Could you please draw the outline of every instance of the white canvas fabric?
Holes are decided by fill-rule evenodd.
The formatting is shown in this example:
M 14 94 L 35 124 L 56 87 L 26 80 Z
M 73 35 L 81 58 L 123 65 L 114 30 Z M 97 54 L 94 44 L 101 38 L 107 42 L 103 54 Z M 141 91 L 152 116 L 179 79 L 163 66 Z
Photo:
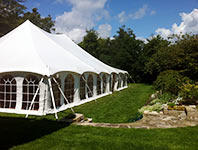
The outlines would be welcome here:
M 0 39 L 0 51 L 1 55 L 0 64 L 0 73 L 9 72 L 30 72 L 40 74 L 44 76 L 50 76 L 56 73 L 66 71 L 75 72 L 81 74 L 85 72 L 89 72 L 100 73 L 102 72 L 110 74 L 111 73 L 128 73 L 122 70 L 111 67 L 105 64 L 92 56 L 85 51 L 76 44 L 65 35 L 61 34 L 62 35 L 57 35 L 48 33 L 39 28 L 27 20 L 27 21 Z

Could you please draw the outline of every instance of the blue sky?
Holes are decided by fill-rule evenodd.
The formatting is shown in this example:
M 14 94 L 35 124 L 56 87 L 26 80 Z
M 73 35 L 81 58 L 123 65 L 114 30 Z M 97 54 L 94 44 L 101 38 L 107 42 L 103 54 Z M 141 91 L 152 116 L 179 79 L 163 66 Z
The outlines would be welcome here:
M 198 33 L 198 0 L 27 0 L 25 4 L 29 11 L 34 7 L 37 7 L 41 15 L 44 17 L 50 14 L 56 22 L 55 27 L 57 32 L 66 34 L 76 42 L 80 42 L 85 34 L 86 29 L 90 29 L 93 28 L 98 31 L 100 36 L 104 38 L 115 35 L 119 27 L 124 24 L 129 27 L 133 30 L 137 37 L 142 38 L 147 38 L 151 36 L 151 34 L 160 34 L 164 37 L 171 33 L 188 32 Z

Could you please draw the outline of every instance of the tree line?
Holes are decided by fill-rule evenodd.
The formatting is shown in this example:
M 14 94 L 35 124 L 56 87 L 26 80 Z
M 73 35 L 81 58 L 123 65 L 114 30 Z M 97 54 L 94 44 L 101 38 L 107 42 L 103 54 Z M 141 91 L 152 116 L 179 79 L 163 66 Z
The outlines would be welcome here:
M 114 38 L 105 38 L 107 39 L 100 38 L 96 30 L 92 29 L 91 30 L 87 30 L 87 34 L 84 36 L 83 41 L 78 45 L 80 46 L 89 53 L 98 59 L 111 66 L 122 69 L 128 71 L 130 75 L 132 80 L 136 82 L 149 83 L 153 83 L 157 78 L 160 73 L 165 71 L 172 70 L 176 71 L 194 81 L 198 81 L 198 35 L 172 35 L 169 40 L 165 39 L 158 35 L 152 37 L 148 39 L 146 43 L 136 38 L 136 36 L 131 28 L 127 28 L 123 25 L 118 29 L 117 34 L 112 37 Z M 23 5 L 25 0 L 0 0 L 0 36 L 4 35 L 16 27 L 23 22 L 28 19 L 35 24 L 46 31 L 50 32 L 54 30 L 54 22 L 49 14 L 47 17 L 41 17 L 40 13 L 39 13 L 37 8 L 33 8 L 32 12 L 28 12 L 25 6 Z
M 149 39 L 148 38 L 146 44 L 142 41 L 137 39 L 132 29 L 121 26 L 118 31 L 116 35 L 111 39 L 109 38 L 105 39 L 99 38 L 98 33 L 92 29 L 87 31 L 87 34 L 79 45 L 89 53 L 109 65 L 128 71 L 134 81 L 139 82 L 149 83 L 153 83 L 157 78 L 160 73 L 164 71 L 171 70 L 179 71 L 182 75 L 186 76 L 195 81 L 197 81 L 198 71 L 198 35 L 182 35 L 178 36 L 176 35 L 172 35 L 169 40 L 163 39 L 160 35 L 154 36 Z

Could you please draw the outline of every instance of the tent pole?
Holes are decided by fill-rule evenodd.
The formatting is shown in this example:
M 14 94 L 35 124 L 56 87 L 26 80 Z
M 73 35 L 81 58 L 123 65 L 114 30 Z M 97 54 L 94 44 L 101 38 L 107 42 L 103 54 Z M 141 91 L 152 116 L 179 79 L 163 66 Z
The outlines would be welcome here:
M 67 103 L 67 104 L 71 105 L 70 104 L 68 100 L 64 94 L 64 93 L 61 88 L 59 84 L 53 76 L 53 79 L 57 85 L 59 89 L 59 90 Z M 72 107 L 70 108 L 73 113 L 75 113 Z
M 29 113 L 34 102 L 38 93 L 40 89 L 40 85 L 43 81 L 44 77 L 43 76 L 39 83 L 38 87 L 35 93 L 30 105 L 26 115 L 25 118 L 28 118 Z
M 52 87 L 51 80 L 49 77 L 48 79 L 50 90 L 50 92 L 51 96 L 54 109 L 56 121 L 58 119 L 57 110 L 56 109 L 54 96 Z
M 86 85 L 88 89 L 92 95 L 93 98 L 93 93 L 89 87 L 86 80 L 85 79 L 83 75 L 82 78 L 85 82 Z M 96 98 L 95 101 L 97 101 Z

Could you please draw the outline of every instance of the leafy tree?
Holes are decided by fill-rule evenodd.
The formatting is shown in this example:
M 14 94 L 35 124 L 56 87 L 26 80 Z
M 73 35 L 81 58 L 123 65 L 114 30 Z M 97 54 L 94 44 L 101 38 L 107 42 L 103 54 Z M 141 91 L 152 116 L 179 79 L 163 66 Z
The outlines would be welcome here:
M 139 40 L 137 40 L 135 35 L 131 29 L 130 28 L 126 29 L 125 30 L 125 26 L 123 26 L 117 31 L 117 35 L 115 35 L 113 41 L 112 39 L 110 48 L 112 49 L 112 55 L 111 53 L 112 61 L 112 65 L 115 67 L 123 69 L 123 70 L 127 70 L 132 76 L 133 80 L 137 81 L 136 82 L 140 80 L 139 71 L 137 65 L 138 58 L 142 50 L 143 46 L 143 42 Z
M 148 64 L 148 63 L 152 57 L 160 48 L 164 47 L 168 47 L 169 43 L 169 42 L 161 37 L 162 36 L 156 35 L 158 36 L 152 36 L 152 38 L 151 39 L 147 39 L 147 43 L 145 44 L 144 45 L 143 49 L 140 54 L 139 57 L 137 68 L 138 67 L 140 71 L 141 70 L 140 76 L 141 74 L 141 82 L 152 83 L 156 78 L 158 74 L 159 73 L 151 72 L 151 73 L 149 72 L 151 68 L 150 67 Z
M 53 22 L 52 19 L 50 15 L 47 17 L 42 18 L 38 11 L 37 12 L 37 8 L 33 8 L 32 11 L 33 12 L 25 12 L 26 8 L 23 4 L 24 1 L 25 3 L 25 0 L 0 0 L 0 37 L 4 35 L 15 28 L 20 24 L 24 22 L 24 21 L 28 19 L 35 24 L 41 28 L 48 32 L 52 32 L 50 31 L 55 29 L 53 29 L 54 24 L 54 20 Z
M 111 58 L 112 54 L 112 50 L 110 49 L 111 43 L 111 42 L 110 38 L 105 39 L 99 38 L 98 41 L 98 45 L 99 45 L 97 50 L 99 53 L 98 57 L 96 57 L 105 63 L 109 65 L 112 65 L 112 56 Z
M 24 22 L 25 20 L 29 20 L 36 25 L 44 30 L 48 32 L 51 32 L 51 30 L 56 30 L 52 27 L 54 26 L 54 21 L 52 21 L 52 18 L 49 14 L 48 17 L 46 17 L 42 18 L 37 8 L 33 8 L 32 11 L 33 12 L 28 12 L 24 13 L 23 17 L 22 18 L 21 22 Z
M 176 45 L 176 50 L 179 51 L 179 50 L 183 53 L 180 53 L 176 54 L 183 57 L 179 60 L 177 61 L 182 61 L 182 65 L 181 67 L 184 75 L 187 76 L 196 81 L 198 81 L 198 77 L 197 79 L 198 73 L 198 35 L 191 35 L 185 34 L 187 35 L 184 35 L 180 38 L 177 40 Z
M 100 54 L 98 50 L 99 45 L 98 40 L 98 33 L 93 29 L 89 30 L 87 30 L 86 33 L 87 33 L 84 37 L 82 42 L 78 44 L 80 45 L 78 46 L 80 46 L 85 50 L 92 55 L 97 58 L 99 58 L 99 54 Z
M 158 74 L 163 71 L 170 70 L 177 70 L 183 73 L 183 75 L 190 77 L 192 79 L 197 80 L 198 70 L 198 36 L 196 35 L 191 36 L 189 35 L 185 35 L 180 38 L 181 39 L 176 40 L 174 44 L 167 46 L 160 46 L 156 53 L 155 52 L 146 64 L 146 71 L 150 73 L 151 74 Z
M 20 4 L 26 0 L 0 0 L 0 36 L 2 36 L 10 31 L 20 24 L 20 20 L 22 16 L 24 14 L 24 10 L 26 9 L 25 5 Z

